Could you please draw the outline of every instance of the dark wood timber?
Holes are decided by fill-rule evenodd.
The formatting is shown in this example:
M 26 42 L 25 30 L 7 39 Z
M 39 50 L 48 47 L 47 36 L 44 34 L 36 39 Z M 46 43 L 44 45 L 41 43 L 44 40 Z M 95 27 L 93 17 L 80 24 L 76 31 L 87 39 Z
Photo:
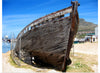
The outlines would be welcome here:
M 66 65 L 72 64 L 71 63 L 71 61 L 69 57 L 71 48 L 73 43 L 74 38 L 77 32 L 78 28 L 79 24 L 78 26 L 79 22 L 79 18 L 77 10 L 78 5 L 81 5 L 77 3 L 79 2 L 75 1 L 75 2 L 71 2 L 72 4 L 72 13 L 70 13 L 71 21 L 71 27 L 69 36 L 68 45 L 66 50 L 66 54 L 64 58 L 64 61 L 62 67 L 62 71 L 64 71 L 65 73 L 66 69 Z

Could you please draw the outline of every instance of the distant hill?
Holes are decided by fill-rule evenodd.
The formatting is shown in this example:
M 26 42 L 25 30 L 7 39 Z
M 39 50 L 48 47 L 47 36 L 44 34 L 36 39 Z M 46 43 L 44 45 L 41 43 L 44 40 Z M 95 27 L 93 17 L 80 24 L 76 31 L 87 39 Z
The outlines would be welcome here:
M 79 27 L 78 31 L 80 32 L 83 31 L 94 31 L 95 27 L 97 27 L 97 25 L 93 23 L 85 21 L 84 19 L 80 19 L 79 22 L 80 20 Z

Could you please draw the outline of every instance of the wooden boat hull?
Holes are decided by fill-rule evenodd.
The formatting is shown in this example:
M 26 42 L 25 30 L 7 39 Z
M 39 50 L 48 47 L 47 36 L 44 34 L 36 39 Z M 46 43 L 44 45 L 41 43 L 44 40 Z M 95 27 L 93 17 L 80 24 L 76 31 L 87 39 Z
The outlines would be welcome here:
M 35 26 L 35 28 L 28 31 L 21 36 L 21 38 L 16 38 L 18 39 L 16 45 L 15 49 L 14 49 L 17 54 L 18 55 L 20 59 L 29 64 L 32 64 L 33 56 L 35 62 L 40 63 L 40 62 L 42 63 L 49 64 L 55 67 L 59 68 L 59 70 L 65 70 L 66 66 L 64 65 L 69 65 L 71 62 L 69 55 L 70 54 L 70 50 L 72 46 L 74 38 L 77 32 L 79 20 L 77 9 L 75 12 L 77 13 L 73 13 L 73 10 L 71 13 L 69 17 L 57 17 L 51 20 L 46 21 L 38 26 Z M 21 45 L 21 46 L 18 45 L 22 44 Z

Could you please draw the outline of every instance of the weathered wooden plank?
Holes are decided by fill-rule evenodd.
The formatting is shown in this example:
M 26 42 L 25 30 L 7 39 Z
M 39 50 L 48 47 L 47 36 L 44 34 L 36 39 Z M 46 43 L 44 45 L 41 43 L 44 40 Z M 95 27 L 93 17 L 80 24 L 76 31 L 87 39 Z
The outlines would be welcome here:
M 33 26 L 38 24 L 49 19 L 55 18 L 59 16 L 61 16 L 65 14 L 73 12 L 72 11 L 72 7 L 68 7 L 68 8 L 63 9 L 56 12 L 52 13 L 48 15 L 38 19 L 34 21 L 28 25 L 18 34 L 17 38 L 21 37 L 20 34 L 25 30 L 27 30 L 25 29 L 30 27 L 28 26 Z

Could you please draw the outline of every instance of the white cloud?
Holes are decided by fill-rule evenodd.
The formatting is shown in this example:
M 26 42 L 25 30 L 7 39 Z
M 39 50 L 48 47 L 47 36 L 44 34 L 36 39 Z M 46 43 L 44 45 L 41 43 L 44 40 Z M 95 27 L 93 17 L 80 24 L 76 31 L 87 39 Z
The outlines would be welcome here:
M 21 24 L 24 23 L 22 24 L 26 23 L 28 24 L 29 23 L 30 23 L 40 17 L 44 16 L 46 14 L 32 14 L 28 15 L 27 14 L 23 15 L 13 15 L 3 16 L 3 24 L 5 25 L 6 23 L 6 25 L 10 24 L 11 25 L 17 24 Z

